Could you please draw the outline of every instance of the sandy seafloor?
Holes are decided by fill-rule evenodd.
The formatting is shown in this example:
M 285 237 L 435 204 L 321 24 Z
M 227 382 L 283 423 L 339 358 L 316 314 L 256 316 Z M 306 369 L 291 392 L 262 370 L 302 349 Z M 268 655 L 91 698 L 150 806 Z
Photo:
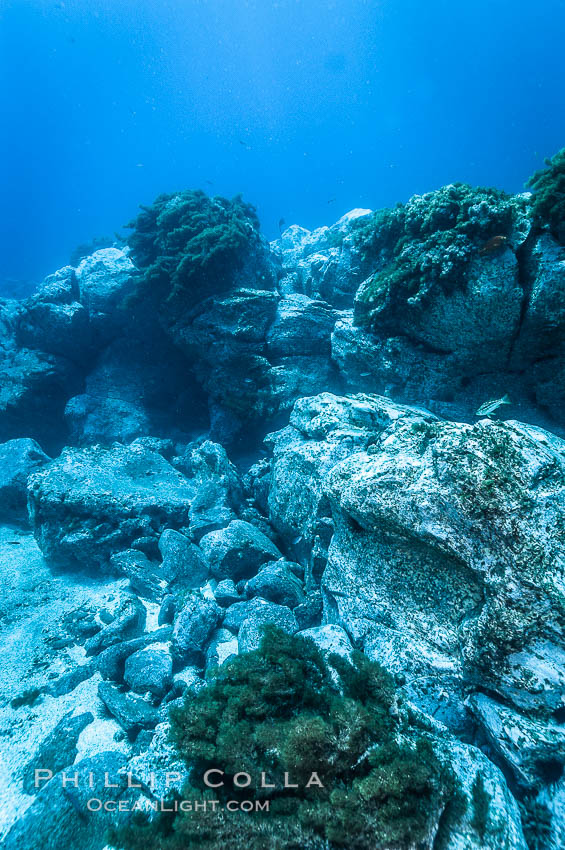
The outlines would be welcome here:
M 96 609 L 112 608 L 126 581 L 108 577 L 99 578 L 75 573 L 57 573 L 50 569 L 43 559 L 31 532 L 8 526 L 0 526 L 0 822 L 0 840 L 15 819 L 20 816 L 34 798 L 22 792 L 22 772 L 42 741 L 67 712 L 79 713 L 90 710 L 96 718 L 79 737 L 77 761 L 95 752 L 104 750 L 128 748 L 117 723 L 104 710 L 96 695 L 100 674 L 96 674 L 76 687 L 71 693 L 58 698 L 43 694 L 33 706 L 25 705 L 15 709 L 10 704 L 11 700 L 31 688 L 38 688 L 86 660 L 83 647 L 77 646 L 54 649 L 50 644 L 60 630 L 60 621 L 64 614 L 85 604 Z

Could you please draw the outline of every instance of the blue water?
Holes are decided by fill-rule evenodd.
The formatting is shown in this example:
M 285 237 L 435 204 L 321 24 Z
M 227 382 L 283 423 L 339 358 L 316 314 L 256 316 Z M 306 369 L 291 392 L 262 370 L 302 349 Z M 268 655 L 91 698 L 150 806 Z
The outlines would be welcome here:
M 274 237 L 280 218 L 312 227 L 331 222 L 354 205 L 378 208 L 457 179 L 519 192 L 530 173 L 565 143 L 563 36 L 565 29 L 564 0 L 324 0 L 0 0 L 0 89 L 2 128 L 0 143 L 0 285 L 4 278 L 37 279 L 66 262 L 76 244 L 119 229 L 158 193 L 192 186 L 228 196 L 241 192 L 258 207 L 265 234 Z

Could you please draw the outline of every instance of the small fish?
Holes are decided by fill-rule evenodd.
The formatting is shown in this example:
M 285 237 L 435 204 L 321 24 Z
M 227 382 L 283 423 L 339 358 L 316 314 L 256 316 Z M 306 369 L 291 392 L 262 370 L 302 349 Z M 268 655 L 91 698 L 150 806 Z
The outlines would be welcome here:
M 479 255 L 486 255 L 491 254 L 505 247 L 508 240 L 508 237 L 504 235 L 498 235 L 487 240 L 484 244 L 479 250 Z
M 327 200 L 327 204 L 331 204 L 335 203 L 337 199 L 334 197 Z
M 282 233 L 284 226 L 285 228 L 286 222 L 285 220 L 282 216 L 278 222 L 279 232 Z
M 248 150 L 250 150 L 252 149 L 250 145 L 244 141 L 243 140 L 239 140 L 239 144 Z
M 368 377 L 372 374 L 369 372 L 362 372 L 361 374 L 360 372 L 360 377 Z
M 142 163 L 137 163 L 136 166 L 138 168 L 143 168 L 144 166 L 144 164 Z
M 511 404 L 511 400 L 506 393 L 502 398 L 488 401 L 481 405 L 476 412 L 475 416 L 491 416 L 500 406 Z
M 19 541 L 7 541 L 9 545 L 12 545 L 17 546 L 21 545 Z

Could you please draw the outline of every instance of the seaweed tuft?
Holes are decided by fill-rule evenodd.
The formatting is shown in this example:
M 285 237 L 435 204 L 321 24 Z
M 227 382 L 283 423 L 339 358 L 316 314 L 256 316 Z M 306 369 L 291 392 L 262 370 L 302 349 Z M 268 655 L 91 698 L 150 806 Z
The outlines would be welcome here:
M 172 738 L 179 753 L 192 769 L 192 784 L 183 788 L 183 797 L 203 804 L 214 796 L 220 803 L 215 811 L 201 807 L 197 815 L 184 811 L 171 818 L 139 819 L 109 836 L 112 845 L 129 850 L 150 846 L 162 850 L 180 850 L 187 847 L 214 848 L 225 845 L 236 850 L 271 848 L 279 850 L 323 850 L 354 847 L 358 850 L 403 849 L 427 841 L 446 806 L 458 796 L 458 783 L 452 771 L 437 756 L 430 740 L 399 706 L 392 677 L 379 665 L 355 650 L 349 660 L 332 655 L 330 662 L 340 682 L 339 691 L 315 643 L 298 636 L 292 637 L 273 626 L 267 626 L 259 649 L 225 663 L 201 692 L 186 699 L 184 706 L 171 710 Z M 211 793 L 201 781 L 206 769 L 222 767 L 225 784 Z M 268 802 L 268 811 L 227 811 L 226 803 L 248 800 Z M 243 789 L 233 781 L 237 773 L 246 772 L 252 781 Z M 285 788 L 285 773 L 294 786 Z M 314 772 L 321 782 L 309 783 Z M 272 788 L 263 788 L 262 776 Z

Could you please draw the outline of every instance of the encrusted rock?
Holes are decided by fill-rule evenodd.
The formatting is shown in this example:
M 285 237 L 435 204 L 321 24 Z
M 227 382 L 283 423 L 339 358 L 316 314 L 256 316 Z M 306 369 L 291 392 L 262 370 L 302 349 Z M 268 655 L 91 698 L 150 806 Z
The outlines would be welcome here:
M 141 697 L 130 693 L 124 693 L 108 682 L 100 682 L 98 686 L 98 695 L 109 711 L 116 719 L 125 732 L 133 736 L 138 733 L 140 729 L 147 729 L 154 728 L 159 721 L 159 712 Z
M 292 571 L 289 564 L 283 560 L 270 562 L 261 567 L 259 573 L 246 583 L 246 592 L 249 597 L 259 596 L 267 600 L 293 609 L 305 601 L 305 598 L 301 582 Z
M 172 660 L 169 652 L 155 645 L 151 645 L 146 648 L 139 650 L 128 657 L 125 662 L 124 680 L 136 693 L 143 694 L 149 692 L 157 698 L 162 698 L 172 685 Z
M 242 624 L 246 618 L 249 611 L 253 610 L 252 601 L 236 602 L 228 608 L 225 614 L 222 622 L 222 626 L 235 634 L 238 632 Z
M 110 559 L 112 567 L 129 578 L 129 586 L 132 592 L 147 599 L 159 600 L 162 596 L 165 583 L 162 572 L 156 565 L 151 562 L 143 552 L 133 549 L 113 554 Z
M 30 516 L 37 542 L 46 558 L 60 565 L 105 568 L 112 554 L 130 547 L 135 538 L 147 536 L 157 539 L 165 527 L 179 527 L 188 523 L 188 507 L 191 491 L 184 477 L 160 455 L 142 448 L 117 445 L 108 450 L 97 446 L 82 450 L 65 449 L 60 457 L 29 478 L 28 491 Z
M 197 593 L 192 593 L 178 612 L 174 620 L 172 653 L 174 657 L 186 663 L 201 661 L 207 643 L 213 631 L 220 621 L 222 616 L 221 609 L 214 601 L 206 598 Z
M 519 708 L 548 716 L 562 705 L 563 675 L 560 635 L 565 611 L 553 588 L 563 583 L 562 503 L 565 474 L 565 443 L 547 432 L 520 423 L 483 420 L 473 426 L 439 420 L 422 410 L 400 406 L 378 396 L 336 397 L 326 394 L 297 402 L 289 426 L 276 436 L 270 502 L 272 523 L 287 537 L 297 536 L 314 548 L 319 517 L 331 513 L 336 525 L 322 582 L 325 620 L 344 625 L 353 640 L 370 655 L 407 678 L 407 693 L 431 713 L 441 710 L 449 693 L 460 704 L 443 717 L 460 729 L 464 715 L 462 683 L 486 686 Z
M 512 771 L 521 790 L 534 788 L 559 781 L 563 776 L 565 769 L 565 728 L 556 722 L 542 722 L 534 719 L 530 719 L 482 694 L 476 694 L 471 697 L 469 702 L 494 751 Z
M 353 650 L 349 637 L 343 628 L 334 624 L 327 625 L 310 628 L 299 632 L 300 637 L 307 638 L 313 641 L 327 660 L 331 654 L 336 654 L 342 657 L 349 658 Z
M 112 751 L 99 753 L 91 758 L 83 758 L 72 771 L 77 773 L 77 787 L 64 786 L 61 773 L 42 786 L 34 801 L 10 830 L 3 842 L 3 850 L 59 850 L 72 847 L 84 850 L 99 850 L 101 837 L 108 827 L 124 823 L 128 815 L 120 812 L 113 801 L 127 800 L 131 799 L 131 789 L 127 789 L 127 779 L 117 773 L 124 765 L 126 757 L 123 753 Z M 89 812 L 87 803 L 93 796 L 93 785 L 96 790 L 96 797 L 102 801 L 102 809 L 98 812 Z M 108 810 L 103 808 L 105 802 L 109 802 Z
M 175 697 L 182 696 L 187 691 L 195 694 L 205 686 L 205 682 L 202 677 L 201 668 L 194 666 L 187 666 L 173 675 L 174 685 L 171 694 Z
M 234 582 L 230 579 L 224 579 L 218 583 L 214 591 L 214 596 L 218 604 L 222 607 L 227 607 L 240 601 L 241 601 L 241 597 Z
M 133 291 L 132 273 L 135 269 L 132 262 L 124 251 L 117 248 L 110 247 L 98 250 L 81 261 L 75 272 L 78 286 L 80 303 L 88 310 L 91 326 L 101 341 L 106 341 L 119 329 L 120 317 L 117 308 L 124 297 Z
M 160 625 L 172 624 L 176 610 L 176 601 L 174 595 L 168 595 L 164 597 L 158 615 L 158 624 Z
M 122 774 L 131 775 L 130 784 L 141 784 L 145 793 L 157 800 L 163 799 L 169 796 L 174 792 L 180 793 L 183 785 L 188 780 L 188 772 L 185 763 L 180 760 L 173 746 L 168 739 L 170 727 L 168 723 L 161 723 L 156 726 L 154 735 L 148 749 L 131 759 L 123 769 Z
M 246 616 L 238 632 L 238 641 L 239 653 L 249 652 L 259 647 L 263 634 L 263 627 L 267 624 L 274 624 L 289 634 L 294 634 L 298 629 L 298 625 L 292 611 L 287 607 L 256 598 L 250 602 L 246 610 Z
M 280 558 L 281 554 L 269 538 L 249 523 L 239 520 L 233 520 L 227 528 L 210 533 L 201 539 L 201 546 L 210 564 L 212 575 L 218 579 L 231 578 L 234 582 L 254 575 L 263 563 Z
M 198 588 L 206 583 L 209 573 L 209 566 L 201 549 L 182 534 L 172 529 L 165 529 L 159 540 L 159 549 L 163 558 L 162 568 L 163 574 L 168 581 L 177 581 L 188 587 Z
M 96 667 L 104 679 L 109 679 L 119 683 L 124 681 L 125 662 L 133 654 L 156 642 L 164 643 L 170 640 L 172 636 L 172 629 L 169 624 L 154 631 L 146 633 L 136 638 L 117 643 L 104 650 L 96 660 Z

